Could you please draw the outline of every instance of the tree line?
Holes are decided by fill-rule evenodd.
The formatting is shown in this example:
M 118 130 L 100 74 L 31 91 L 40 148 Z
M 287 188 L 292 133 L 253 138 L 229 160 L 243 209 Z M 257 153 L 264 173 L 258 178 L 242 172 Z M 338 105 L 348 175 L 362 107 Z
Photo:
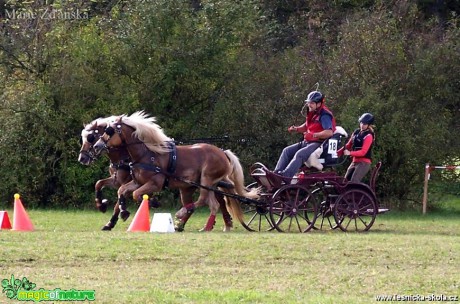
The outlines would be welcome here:
M 283 147 L 300 139 L 286 132 L 287 126 L 302 123 L 300 109 L 307 94 L 318 87 L 326 96 L 326 103 L 333 111 L 339 124 L 350 133 L 358 126 L 357 118 L 364 112 L 372 112 L 376 118 L 376 145 L 373 158 L 384 162 L 377 189 L 379 198 L 400 207 L 421 202 L 424 163 L 446 164 L 459 161 L 460 75 L 459 23 L 460 4 L 456 1 L 301 0 L 285 1 L 263 0 L 221 1 L 217 0 L 85 1 L 0 1 L 0 55 L 1 117 L 0 148 L 2 156 L 0 182 L 0 203 L 7 204 L 15 192 L 20 192 L 30 205 L 37 207 L 92 207 L 94 181 L 108 175 L 108 160 L 101 160 L 87 168 L 77 162 L 81 128 L 95 118 L 144 110 L 156 117 L 168 136 L 185 142 L 190 139 L 228 136 L 228 140 L 216 144 L 224 148 L 230 148 L 238 155 L 246 171 L 253 162 L 260 161 L 273 168 Z

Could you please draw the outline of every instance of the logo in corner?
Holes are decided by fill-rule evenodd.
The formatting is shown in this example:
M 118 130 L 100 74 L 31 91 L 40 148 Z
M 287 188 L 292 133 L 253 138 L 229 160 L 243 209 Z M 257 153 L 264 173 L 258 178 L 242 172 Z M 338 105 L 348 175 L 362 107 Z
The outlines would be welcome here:
M 1 282 L 3 290 L 2 291 L 6 296 L 8 298 L 12 300 L 25 301 L 32 301 L 36 302 L 45 301 L 95 301 L 95 290 L 77 290 L 73 289 L 67 290 L 62 290 L 59 288 L 52 290 L 46 290 L 42 288 L 35 290 L 36 284 L 31 282 L 24 276 L 22 280 L 14 278 L 12 274 L 10 279 L 3 279 Z

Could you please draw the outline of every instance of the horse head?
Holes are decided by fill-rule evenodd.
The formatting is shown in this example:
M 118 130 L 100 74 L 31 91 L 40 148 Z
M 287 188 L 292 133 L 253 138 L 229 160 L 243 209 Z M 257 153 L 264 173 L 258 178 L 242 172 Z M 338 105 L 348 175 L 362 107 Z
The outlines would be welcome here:
M 86 125 L 82 131 L 80 141 L 81 146 L 79 155 L 78 160 L 82 165 L 88 165 L 95 161 L 98 157 L 101 151 L 97 152 L 94 148 L 94 145 L 99 139 L 104 132 L 107 127 L 108 123 L 115 118 L 112 116 L 105 118 L 99 118 Z
M 121 138 L 122 118 L 125 116 L 120 116 L 116 119 L 108 122 L 100 136 L 93 146 L 95 152 L 99 154 L 104 150 L 108 150 L 110 148 L 114 148 L 118 147 L 122 145 L 124 140 Z

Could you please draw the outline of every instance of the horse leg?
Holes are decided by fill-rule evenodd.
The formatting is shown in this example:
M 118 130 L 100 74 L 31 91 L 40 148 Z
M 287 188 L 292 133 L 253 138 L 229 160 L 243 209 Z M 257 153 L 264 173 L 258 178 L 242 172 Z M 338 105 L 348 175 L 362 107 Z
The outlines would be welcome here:
M 215 193 L 212 191 L 208 190 L 204 188 L 200 188 L 200 195 L 198 199 L 194 204 L 195 208 L 197 208 L 206 205 L 207 203 L 209 207 L 211 212 L 206 224 L 202 230 L 206 231 L 210 231 L 214 228 L 215 222 L 216 214 L 219 208 L 219 204 L 216 199 L 215 197 Z M 202 179 L 203 183 L 203 185 L 204 185 L 208 184 Z
M 131 176 L 129 171 L 121 169 L 120 171 L 120 169 L 115 172 L 110 171 L 114 177 L 114 180 L 112 184 L 113 188 L 118 187 L 118 188 L 122 185 L 127 183 L 132 180 Z M 120 212 L 120 205 L 118 201 L 117 200 L 114 207 L 112 216 L 108 223 L 104 226 L 103 226 L 102 230 L 107 231 L 109 231 L 113 229 L 116 225 L 117 224 Z M 103 202 L 107 203 L 107 199 L 105 199 L 101 201 Z
M 115 187 L 114 183 L 114 179 L 110 176 L 109 178 L 98 180 L 95 185 L 95 197 L 96 207 L 103 213 L 107 212 L 108 202 L 106 199 L 103 199 L 102 190 L 105 186 Z
M 195 193 L 195 188 L 191 187 L 189 188 L 184 188 L 180 190 L 181 200 L 183 206 L 175 215 L 176 219 L 175 224 L 175 230 L 180 232 L 184 231 L 185 224 L 186 224 L 188 220 L 195 210 L 195 203 L 191 202 L 193 198 L 192 198 L 194 191 Z
M 193 203 L 191 203 L 186 205 L 180 210 L 184 209 L 186 213 L 178 215 L 179 212 L 176 213 L 175 230 L 180 232 L 184 231 L 184 229 L 185 225 L 195 210 L 195 204 Z
M 126 203 L 126 199 L 125 195 L 129 192 L 132 192 L 138 188 L 138 185 L 133 181 L 131 181 L 121 186 L 118 190 L 118 200 L 120 212 L 119 215 L 122 220 L 125 221 L 129 218 L 130 214 L 131 213 L 127 210 Z
M 119 216 L 123 221 L 125 221 L 129 218 L 130 214 L 131 213 L 127 210 L 126 203 L 126 199 L 124 195 L 120 195 L 118 200 L 119 206 L 120 211 Z
M 230 232 L 233 227 L 232 217 L 231 216 L 227 208 L 225 200 L 222 194 L 216 194 L 216 198 L 219 203 L 221 210 L 224 222 L 224 227 L 223 231 L 226 232 Z
M 104 231 L 108 231 L 112 230 L 115 226 L 117 224 L 120 211 L 119 204 L 118 202 L 117 202 L 114 207 L 114 211 L 112 216 L 108 223 L 101 229 Z
M 216 222 L 215 219 L 216 219 L 216 215 L 219 209 L 219 204 L 215 197 L 215 193 L 213 192 L 208 192 L 207 196 L 207 200 L 209 204 L 210 211 L 210 215 L 204 228 L 204 231 L 208 231 L 206 232 L 212 231 L 213 228 Z

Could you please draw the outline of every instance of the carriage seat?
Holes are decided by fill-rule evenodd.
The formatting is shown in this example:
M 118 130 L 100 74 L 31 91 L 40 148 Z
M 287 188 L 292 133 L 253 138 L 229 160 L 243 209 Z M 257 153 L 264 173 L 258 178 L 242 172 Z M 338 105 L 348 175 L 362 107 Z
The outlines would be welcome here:
M 315 170 L 322 171 L 326 167 L 331 167 L 336 166 L 341 163 L 339 161 L 339 157 L 336 152 L 341 148 L 343 139 L 347 137 L 348 135 L 344 128 L 337 126 L 335 131 L 332 137 L 324 141 L 322 145 L 312 153 L 308 159 L 304 164 L 308 168 L 317 169 Z

